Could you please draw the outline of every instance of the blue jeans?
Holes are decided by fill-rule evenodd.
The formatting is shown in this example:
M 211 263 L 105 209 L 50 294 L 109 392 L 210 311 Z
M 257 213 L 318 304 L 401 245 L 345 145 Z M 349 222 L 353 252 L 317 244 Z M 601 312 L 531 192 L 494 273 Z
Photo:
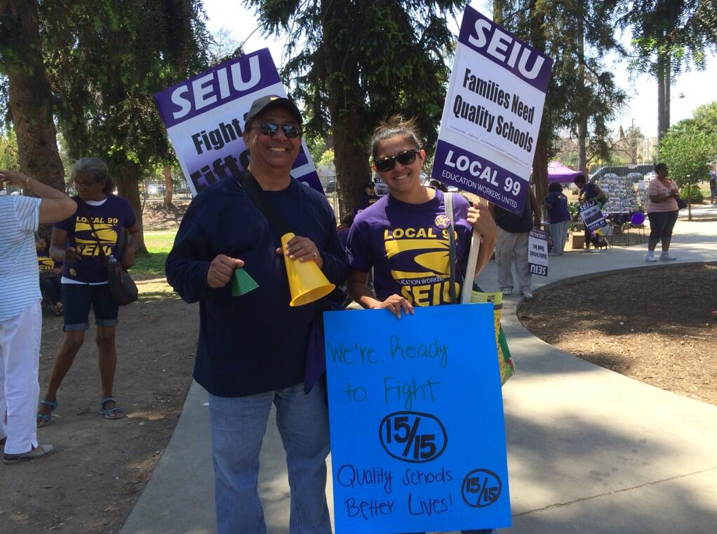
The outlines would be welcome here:
M 331 534 L 329 514 L 325 495 L 327 471 L 326 458 L 330 450 L 327 406 L 324 399 L 325 387 L 319 382 L 307 396 L 302 384 L 287 388 L 246 397 L 225 398 L 210 395 L 209 404 L 215 479 L 217 530 L 218 534 L 266 534 L 266 527 L 263 511 L 258 494 L 259 455 L 272 403 L 276 406 L 277 424 L 286 453 L 291 499 L 290 534 Z

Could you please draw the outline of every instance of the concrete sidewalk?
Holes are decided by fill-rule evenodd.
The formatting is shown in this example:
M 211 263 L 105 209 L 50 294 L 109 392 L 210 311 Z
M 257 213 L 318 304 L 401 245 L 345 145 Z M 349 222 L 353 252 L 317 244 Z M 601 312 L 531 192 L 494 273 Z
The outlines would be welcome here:
M 518 297 L 507 298 L 502 321 L 518 371 L 504 389 L 511 492 L 515 534 L 689 534 L 715 534 L 717 524 L 717 407 L 669 393 L 591 364 L 553 348 L 526 331 L 516 317 Z M 193 383 L 174 435 L 137 505 L 124 526 L 121 534 L 208 534 L 214 532 L 213 473 L 210 454 L 207 393 Z M 289 493 L 283 450 L 272 416 L 262 450 L 260 486 L 269 534 L 288 534 Z M 535 289 L 578 276 L 655 265 L 644 263 L 645 244 L 588 254 L 573 252 L 550 260 L 550 277 L 532 277 Z M 671 251 L 678 259 L 677 263 L 717 261 L 717 206 L 694 209 L 695 222 L 678 221 Z M 495 266 L 491 261 L 478 281 L 485 290 L 497 290 Z M 332 503 L 330 483 L 326 493 Z

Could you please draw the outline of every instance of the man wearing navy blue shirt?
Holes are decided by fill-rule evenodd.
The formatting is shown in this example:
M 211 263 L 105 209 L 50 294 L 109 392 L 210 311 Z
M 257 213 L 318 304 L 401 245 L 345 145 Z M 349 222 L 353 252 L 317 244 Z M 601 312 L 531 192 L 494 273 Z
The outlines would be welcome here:
M 293 308 L 282 254 L 303 262 L 314 261 L 333 284 L 344 283 L 349 267 L 337 234 L 335 217 L 324 196 L 292 179 L 289 173 L 300 148 L 302 117 L 297 107 L 287 98 L 265 97 L 255 100 L 247 116 L 243 137 L 250 154 L 249 171 L 257 181 L 268 204 L 284 218 L 296 235 L 283 250 L 274 229 L 233 176 L 204 189 L 192 202 L 182 222 L 166 266 L 168 281 L 186 302 L 200 302 L 200 330 L 194 374 L 196 381 L 208 390 L 215 476 L 217 527 L 219 533 L 245 534 L 266 531 L 257 489 L 259 454 L 272 402 L 277 408 L 277 423 L 287 454 L 291 498 L 290 533 L 331 534 L 325 493 L 327 456 L 330 448 L 324 385 L 318 382 L 307 395 L 303 383 L 310 326 L 316 312 L 314 303 Z M 234 298 L 229 284 L 237 267 L 242 267 L 259 284 L 257 289 Z

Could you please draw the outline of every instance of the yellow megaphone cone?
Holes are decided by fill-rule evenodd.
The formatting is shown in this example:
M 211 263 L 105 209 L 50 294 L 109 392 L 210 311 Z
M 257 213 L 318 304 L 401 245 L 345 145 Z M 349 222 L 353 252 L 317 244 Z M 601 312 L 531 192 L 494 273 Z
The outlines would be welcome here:
M 329 282 L 317 264 L 313 261 L 309 261 L 301 262 L 297 259 L 292 260 L 288 256 L 284 255 L 285 262 L 291 296 L 290 306 L 294 307 L 300 306 L 314 302 L 327 295 L 335 289 L 335 285 Z M 282 249 L 285 252 L 287 244 L 296 234 L 290 232 L 285 234 L 281 237 Z

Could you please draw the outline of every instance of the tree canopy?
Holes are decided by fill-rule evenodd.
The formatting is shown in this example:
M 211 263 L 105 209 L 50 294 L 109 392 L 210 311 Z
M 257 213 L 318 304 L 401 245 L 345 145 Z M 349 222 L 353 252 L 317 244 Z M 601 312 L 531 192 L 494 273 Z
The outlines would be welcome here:
M 371 177 L 368 145 L 371 133 L 378 123 L 396 112 L 416 118 L 429 146 L 435 143 L 449 71 L 445 58 L 452 53 L 453 38 L 447 26 L 447 18 L 465 5 L 465 0 L 434 0 L 418 2 L 414 0 L 369 0 L 361 2 L 333 2 L 329 0 L 311 0 L 299 3 L 294 0 L 275 0 L 271 2 L 244 0 L 244 4 L 256 8 L 262 29 L 266 32 L 286 31 L 289 35 L 287 51 L 290 57 L 282 74 L 292 96 L 302 101 L 307 111 L 309 134 L 332 131 L 341 207 L 343 213 L 358 207 L 365 184 Z
M 670 168 L 670 175 L 681 188 L 694 186 L 700 182 L 709 179 L 710 163 L 717 159 L 717 135 L 713 133 L 708 133 L 693 122 L 682 121 L 670 129 L 664 136 L 659 147 L 660 160 L 668 164 Z

